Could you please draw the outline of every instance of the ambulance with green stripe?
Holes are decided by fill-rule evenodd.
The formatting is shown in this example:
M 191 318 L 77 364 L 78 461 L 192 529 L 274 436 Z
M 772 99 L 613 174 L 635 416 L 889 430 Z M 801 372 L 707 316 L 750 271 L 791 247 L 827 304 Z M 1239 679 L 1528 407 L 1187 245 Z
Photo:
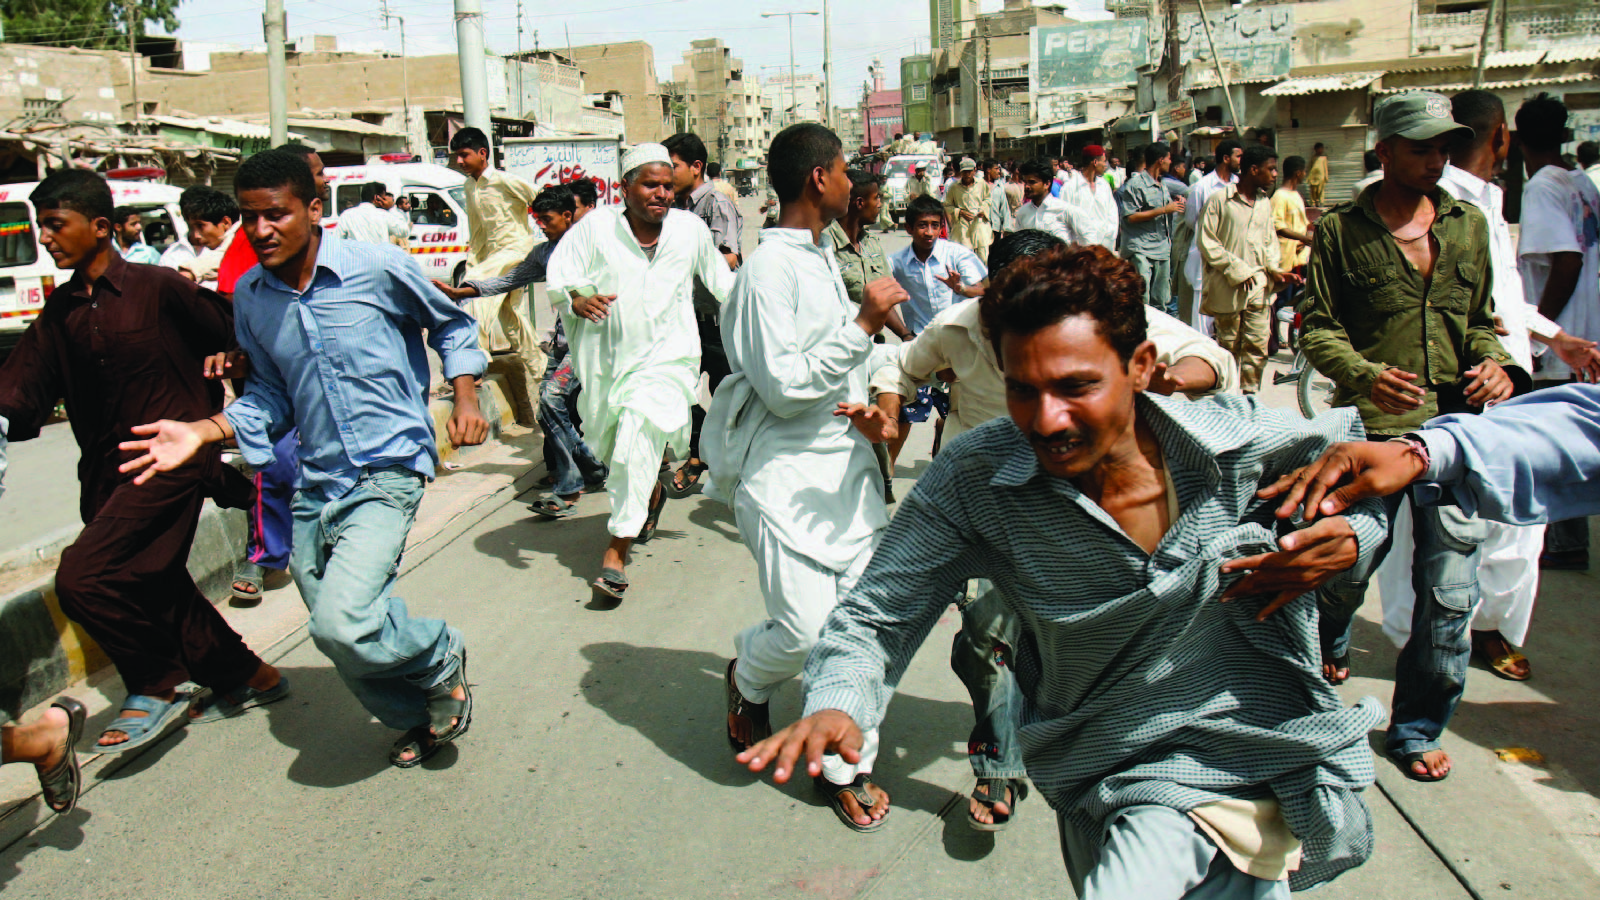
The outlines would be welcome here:
M 453 284 L 459 284 L 465 274 L 470 248 L 463 173 L 439 165 L 404 161 L 414 158 L 406 154 L 396 154 L 393 163 L 385 156 L 363 165 L 326 168 L 324 173 L 333 198 L 322 220 L 323 226 L 330 231 L 337 227 L 339 214 L 359 204 L 362 185 L 375 181 L 384 184 L 397 202 L 403 197 L 410 198 L 411 208 L 408 214 L 411 224 L 408 250 L 429 276 Z

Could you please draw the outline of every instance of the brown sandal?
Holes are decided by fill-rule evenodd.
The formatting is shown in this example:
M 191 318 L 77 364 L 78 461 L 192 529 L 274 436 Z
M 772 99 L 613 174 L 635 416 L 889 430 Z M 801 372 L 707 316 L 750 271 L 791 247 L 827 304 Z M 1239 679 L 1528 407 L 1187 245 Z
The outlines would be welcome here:
M 869 779 L 868 774 L 858 774 L 850 783 L 841 785 L 830 782 L 824 777 L 818 776 L 813 779 L 815 788 L 827 798 L 830 806 L 842 823 L 854 831 L 864 833 L 877 831 L 887 822 L 888 814 L 865 826 L 856 823 L 845 809 L 841 797 L 848 793 L 854 798 L 863 811 L 870 810 L 878 802 L 868 788 L 876 786 Z
M 729 743 L 736 753 L 741 753 L 772 735 L 768 703 L 753 703 L 744 697 L 738 688 L 734 676 L 737 663 L 737 658 L 731 660 L 726 671 L 725 688 L 727 703 L 727 735 Z M 747 725 L 751 739 L 747 744 L 734 736 L 734 729 L 741 724 Z

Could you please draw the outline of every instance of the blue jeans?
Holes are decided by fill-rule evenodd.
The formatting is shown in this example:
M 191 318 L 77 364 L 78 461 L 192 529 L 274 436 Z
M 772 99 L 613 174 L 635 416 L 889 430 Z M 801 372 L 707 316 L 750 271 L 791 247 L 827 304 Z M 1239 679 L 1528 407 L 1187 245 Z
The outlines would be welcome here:
M 965 600 L 961 607 L 962 625 L 953 642 L 950 665 L 968 690 L 974 709 L 975 725 L 969 736 L 968 755 L 975 775 L 979 778 L 1020 778 L 1026 775 L 1017 735 L 1017 720 L 1020 704 L 1015 678 L 1007 664 L 1014 657 L 1013 642 L 1017 626 L 1013 617 L 990 581 L 978 579 L 969 584 Z
M 558 496 L 569 496 L 579 493 L 585 484 L 603 482 L 608 476 L 607 466 L 594 455 L 583 439 L 574 423 L 572 413 L 581 385 L 571 367 L 569 354 L 549 354 L 546 371 L 541 382 L 537 421 L 544 435 L 544 452 L 548 470 L 553 482 L 553 492 Z
M 1178 302 L 1171 289 L 1171 259 L 1154 259 L 1134 253 L 1128 253 L 1127 257 L 1146 284 L 1145 303 L 1174 316 L 1178 316 Z
M 1479 593 L 1477 574 L 1480 546 L 1487 536 L 1488 526 L 1482 519 L 1470 518 L 1455 506 L 1413 506 L 1416 550 L 1411 571 L 1415 596 L 1411 635 L 1397 659 L 1391 723 L 1385 739 L 1386 752 L 1396 757 L 1439 749 L 1441 737 L 1463 694 L 1471 648 L 1469 628 Z M 1358 566 L 1332 580 L 1319 591 L 1320 629 L 1325 655 L 1334 659 L 1348 652 L 1351 624 L 1365 594 L 1371 574 L 1381 564 L 1391 545 L 1387 539 L 1363 571 Z M 1401 502 L 1410 502 L 1410 490 L 1384 499 L 1386 511 L 1391 521 Z
M 449 682 L 458 671 L 464 652 L 461 635 L 441 620 L 410 618 L 403 601 L 391 594 L 408 534 L 424 489 L 425 477 L 402 466 L 367 469 L 346 495 L 323 503 L 302 491 L 293 500 L 294 532 L 290 569 L 310 614 L 310 635 L 364 707 L 389 728 L 403 730 L 429 723 L 425 690 Z

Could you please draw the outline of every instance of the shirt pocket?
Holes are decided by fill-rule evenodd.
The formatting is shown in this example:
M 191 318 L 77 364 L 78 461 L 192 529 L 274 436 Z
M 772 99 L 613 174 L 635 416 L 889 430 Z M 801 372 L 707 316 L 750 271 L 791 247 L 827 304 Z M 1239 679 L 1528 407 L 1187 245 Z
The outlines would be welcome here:
M 1466 313 L 1473 295 L 1485 274 L 1483 267 L 1472 261 L 1465 259 L 1456 260 L 1454 268 L 1454 279 L 1449 291 L 1445 293 L 1441 306 L 1448 311 L 1454 313 Z
M 1375 265 L 1353 266 L 1344 273 L 1346 284 L 1354 296 L 1360 299 L 1376 311 L 1388 313 L 1400 312 L 1410 305 L 1401 286 L 1398 274 L 1394 266 L 1389 263 Z
M 403 355 L 397 360 L 387 316 L 376 306 L 355 300 L 343 299 L 316 312 L 325 343 L 336 349 L 332 359 L 347 377 L 370 378 L 391 373 L 404 359 Z

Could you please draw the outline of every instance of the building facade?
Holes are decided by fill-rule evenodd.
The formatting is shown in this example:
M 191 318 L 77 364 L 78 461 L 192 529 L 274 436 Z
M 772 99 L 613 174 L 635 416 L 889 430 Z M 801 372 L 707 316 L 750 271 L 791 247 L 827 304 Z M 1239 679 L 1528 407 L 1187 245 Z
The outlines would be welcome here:
M 624 140 L 629 143 L 658 142 L 676 131 L 672 124 L 670 99 L 657 79 L 653 47 L 646 41 L 629 42 L 571 47 L 569 52 L 572 60 L 582 69 L 586 90 L 602 94 L 614 93 L 620 95 L 624 121 Z
M 772 110 L 775 125 L 780 129 L 799 122 L 811 122 L 822 121 L 822 81 L 816 73 L 797 73 L 791 84 L 790 75 L 786 70 L 779 75 L 767 78 L 762 86 L 763 97 Z
M 900 83 L 904 131 L 921 134 L 932 131 L 931 81 L 933 56 L 925 54 L 902 57 L 900 64 Z
M 674 87 L 682 93 L 681 128 L 694 132 L 705 142 L 712 160 L 731 167 L 740 159 L 763 157 L 769 140 L 772 117 L 763 99 L 761 86 L 753 79 L 746 79 L 743 61 L 731 55 L 731 51 L 718 37 L 692 41 L 689 49 L 683 52 L 683 62 L 674 67 Z

